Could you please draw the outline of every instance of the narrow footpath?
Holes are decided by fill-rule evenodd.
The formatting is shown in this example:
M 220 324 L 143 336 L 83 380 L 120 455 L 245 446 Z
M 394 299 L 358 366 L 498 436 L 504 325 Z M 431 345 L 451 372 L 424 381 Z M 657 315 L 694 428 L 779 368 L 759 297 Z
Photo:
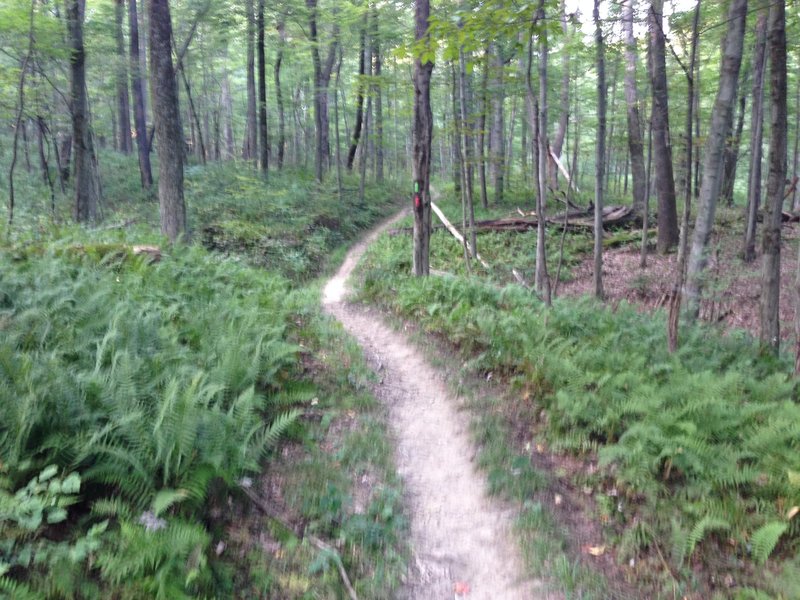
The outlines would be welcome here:
M 347 280 L 367 247 L 385 229 L 406 214 L 400 213 L 380 226 L 352 249 L 337 273 L 327 284 L 323 293 L 323 305 L 359 343 L 380 381 L 373 390 L 387 408 L 394 443 L 396 465 L 404 483 L 411 526 L 412 558 L 406 583 L 398 597 L 403 600 L 436 600 L 465 598 L 475 600 L 534 600 L 547 598 L 544 584 L 525 578 L 520 555 L 512 535 L 513 513 L 488 497 L 484 476 L 475 469 L 476 450 L 470 439 L 468 417 L 461 409 L 462 401 L 449 392 L 442 373 L 430 365 L 407 338 L 384 323 L 378 311 L 346 302 Z

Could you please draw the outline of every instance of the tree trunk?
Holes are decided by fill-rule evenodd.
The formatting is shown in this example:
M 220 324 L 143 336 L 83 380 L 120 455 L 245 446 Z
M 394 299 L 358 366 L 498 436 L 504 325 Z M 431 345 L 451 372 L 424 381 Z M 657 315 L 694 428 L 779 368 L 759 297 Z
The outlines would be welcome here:
M 502 47 L 498 44 L 494 44 L 495 55 L 492 82 L 492 126 L 490 132 L 490 158 L 491 174 L 494 186 L 494 202 L 497 206 L 502 203 L 504 187 L 504 172 L 505 146 L 504 131 L 505 127 L 504 118 L 504 100 L 505 96 L 504 83 L 504 61 Z
M 787 57 L 785 19 L 786 6 L 782 1 L 770 4 L 768 23 L 770 76 L 770 116 L 769 169 L 767 185 L 767 196 L 762 247 L 763 255 L 761 302 L 761 321 L 760 340 L 763 345 L 770 348 L 777 354 L 780 341 L 779 314 L 780 284 L 781 230 L 787 148 Z
M 286 142 L 285 135 L 285 111 L 281 87 L 280 75 L 283 58 L 284 49 L 286 41 L 285 24 L 281 19 L 277 25 L 279 37 L 278 46 L 274 68 L 274 81 L 278 114 L 278 130 L 277 153 L 277 168 L 282 170 L 284 163 L 284 155 Z
M 375 172 L 376 179 L 379 183 L 384 181 L 384 142 L 382 92 L 382 60 L 380 48 L 380 31 L 377 4 L 373 9 L 374 20 L 372 40 L 374 65 L 373 69 L 375 108 L 374 133 L 375 145 L 375 161 L 376 165 Z
M 259 130 L 260 166 L 262 173 L 267 174 L 269 169 L 269 144 L 267 124 L 267 107 L 265 57 L 264 7 L 264 0 L 258 0 L 257 27 L 257 58 L 258 80 L 258 108 Z
M 140 58 L 140 49 L 138 20 L 136 0 L 128 0 L 129 44 L 131 83 L 134 105 L 134 119 L 141 184 L 144 189 L 152 188 L 153 180 L 149 152 L 146 119 L 145 95 Z
M 479 165 L 479 176 L 481 191 L 481 202 L 484 209 L 488 208 L 488 200 L 486 168 L 486 126 L 488 107 L 488 78 L 490 58 L 489 48 L 487 47 L 484 60 L 481 90 L 481 109 L 479 121 L 478 143 Z
M 733 106 L 736 100 L 739 73 L 742 57 L 747 0 L 732 0 L 729 8 L 727 33 L 725 37 L 719 86 L 711 117 L 711 123 L 703 153 L 703 170 L 697 214 L 688 264 L 686 292 L 690 318 L 696 318 L 699 312 L 699 306 L 703 285 L 703 274 L 708 261 L 707 248 L 713 225 L 716 206 L 720 194 L 723 163 L 726 139 L 731 129 Z
M 233 104 L 230 85 L 230 78 L 227 65 L 225 65 L 222 77 L 222 87 L 221 108 L 224 114 L 224 143 L 225 150 L 224 157 L 227 159 L 233 159 L 235 154 L 235 146 L 233 128 Z M 227 49 L 226 51 L 226 60 L 227 58 Z
M 564 44 L 560 52 L 561 56 L 561 86 L 559 99 L 560 107 L 558 125 L 551 146 L 553 153 L 560 158 L 562 153 L 563 145 L 569 123 L 570 75 L 570 67 L 569 36 L 565 1 L 561 0 L 560 4 L 561 22 Z M 558 170 L 554 161 L 547 160 L 550 167 L 550 179 L 554 188 L 557 187 Z
M 749 73 L 746 69 L 741 78 L 741 83 L 739 87 L 739 95 L 736 130 L 733 136 L 726 145 L 724 164 L 724 171 L 721 195 L 721 199 L 725 200 L 728 206 L 732 207 L 734 203 L 734 187 L 735 183 L 745 115 L 747 94 L 746 89 Z
M 317 180 L 321 183 L 330 160 L 328 101 L 328 87 L 335 60 L 338 38 L 338 29 L 334 28 L 333 39 L 329 48 L 327 58 L 323 66 L 319 50 L 319 39 L 317 25 L 318 8 L 317 0 L 306 0 L 306 5 L 309 11 L 309 29 L 314 76 L 314 105 L 316 142 L 315 157 L 315 171 Z
M 637 62 L 636 43 L 633 32 L 633 26 L 634 0 L 623 0 L 623 9 L 622 22 L 625 39 L 625 74 L 624 83 L 627 111 L 628 141 L 632 178 L 633 210 L 637 216 L 642 217 L 645 203 L 646 176 L 645 171 L 643 139 L 636 79 Z
M 116 0 L 115 7 L 115 31 L 118 63 L 117 68 L 117 91 L 119 139 L 119 150 L 128 155 L 132 149 L 132 144 L 130 120 L 130 109 L 128 87 L 127 58 L 125 52 L 123 29 L 125 11 L 124 0 Z
M 412 131 L 413 148 L 412 174 L 414 183 L 413 272 L 417 276 L 428 276 L 430 271 L 429 261 L 431 224 L 430 171 L 433 118 L 430 101 L 430 83 L 434 64 L 430 61 L 423 62 L 418 55 L 414 62 L 414 118 Z M 428 33 L 430 10 L 429 0 L 415 0 L 415 39 L 420 46 L 428 46 L 430 39 Z
M 595 25 L 596 62 L 597 74 L 597 105 L 598 125 L 596 141 L 595 183 L 594 232 L 594 274 L 593 278 L 595 294 L 597 298 L 602 300 L 604 296 L 602 276 L 602 247 L 603 231 L 602 212 L 604 200 L 604 180 L 606 133 L 606 103 L 605 54 L 604 43 L 599 12 L 599 6 L 600 0 L 594 0 L 593 18 Z
M 459 47 L 459 73 L 461 136 L 461 144 L 463 160 L 462 175 L 463 179 L 462 184 L 464 193 L 466 222 L 468 222 L 470 235 L 469 234 L 470 252 L 473 257 L 477 257 L 477 241 L 474 223 L 474 210 L 473 187 L 471 183 L 471 142 L 469 132 L 467 101 L 467 83 L 466 62 L 463 47 Z M 466 230 L 463 237 L 467 238 Z
M 748 199 L 746 213 L 746 224 L 743 251 L 743 258 L 747 263 L 755 260 L 755 252 L 757 221 L 757 215 L 761 200 L 763 127 L 763 82 L 766 63 L 767 14 L 762 11 L 758 18 L 756 26 L 756 46 L 754 52 L 753 75 L 753 99 L 751 119 L 750 167 L 748 182 Z
M 85 53 L 83 37 L 83 24 L 85 12 L 85 0 L 70 0 L 67 10 L 67 20 L 71 53 L 70 58 L 70 91 L 74 153 L 75 196 L 74 217 L 77 222 L 88 222 L 96 220 L 99 200 L 99 184 L 92 138 L 90 129 L 85 67 Z
M 243 159 L 248 160 L 253 160 L 257 162 L 258 154 L 257 148 L 258 144 L 257 135 L 257 110 L 255 68 L 255 25 L 254 0 L 246 0 L 245 4 L 247 21 L 246 28 L 246 51 L 247 55 L 246 74 L 246 84 L 247 102 L 246 123 L 243 150 Z
M 673 166 L 669 127 L 669 116 L 665 50 L 665 40 L 663 30 L 663 0 L 652 0 L 648 16 L 650 41 L 649 48 L 649 65 L 652 93 L 652 123 L 653 151 L 656 168 L 656 184 L 658 200 L 658 226 L 657 249 L 660 253 L 666 253 L 678 243 L 679 239 Z
M 798 168 L 800 165 L 798 153 L 800 149 L 800 82 L 796 85 L 795 106 L 795 135 L 793 153 L 793 166 L 792 171 L 794 183 L 794 188 L 792 194 L 792 210 L 796 212 L 800 209 L 800 195 L 797 188 L 800 187 L 797 182 L 798 174 Z
M 368 23 L 368 11 L 364 8 L 363 21 L 359 33 L 359 68 L 356 99 L 356 111 L 354 127 L 352 139 L 348 154 L 347 163 L 347 167 L 348 171 L 352 171 L 363 125 L 363 114 L 366 80 L 365 82 L 366 64 L 366 42 Z
M 158 185 L 160 210 L 161 232 L 173 243 L 181 237 L 187 237 L 183 182 L 183 147 L 184 141 L 179 108 L 176 78 L 172 60 L 172 27 L 168 0 L 148 0 L 149 33 L 150 45 L 150 71 L 155 121 L 155 134 L 158 141 L 159 169 L 159 180 Z

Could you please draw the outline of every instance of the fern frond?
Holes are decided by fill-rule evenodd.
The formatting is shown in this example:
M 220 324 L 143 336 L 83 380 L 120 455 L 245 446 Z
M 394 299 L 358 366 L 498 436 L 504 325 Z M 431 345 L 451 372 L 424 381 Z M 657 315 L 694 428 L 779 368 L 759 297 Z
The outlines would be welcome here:
M 752 552 L 753 559 L 760 564 L 765 563 L 774 550 L 780 538 L 788 528 L 788 523 L 784 522 L 773 521 L 764 525 L 754 532 L 751 538 Z

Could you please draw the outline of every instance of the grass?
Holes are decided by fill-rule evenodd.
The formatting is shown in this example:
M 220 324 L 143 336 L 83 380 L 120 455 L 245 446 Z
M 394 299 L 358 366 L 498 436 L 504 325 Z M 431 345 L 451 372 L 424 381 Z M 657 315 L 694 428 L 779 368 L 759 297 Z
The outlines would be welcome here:
M 533 439 L 561 455 L 601 464 L 598 470 L 568 472 L 577 488 L 589 486 L 596 504 L 592 518 L 603 525 L 605 543 L 618 559 L 620 577 L 632 579 L 646 596 L 735 597 L 753 588 L 782 599 L 794 596 L 786 581 L 797 578 L 798 524 L 793 507 L 800 504 L 796 445 L 800 418 L 788 360 L 759 354 L 748 335 L 736 333 L 723 337 L 709 328 L 687 329 L 681 349 L 671 356 L 666 350 L 664 315 L 642 315 L 623 303 L 613 311 L 590 301 L 559 300 L 549 311 L 519 286 L 499 288 L 474 277 L 433 277 L 421 280 L 397 273 L 408 273 L 409 240 L 397 236 L 380 238 L 367 254 L 363 264 L 362 297 L 389 308 L 392 312 L 449 341 L 472 372 L 485 378 L 491 374 L 510 385 L 510 397 L 480 411 L 506 426 L 505 433 L 484 415 L 479 436 L 491 450 L 486 460 L 491 484 L 535 508 L 536 478 L 518 488 L 504 480 L 533 456 L 524 446 Z M 562 569 L 565 579 L 574 580 L 572 567 Z

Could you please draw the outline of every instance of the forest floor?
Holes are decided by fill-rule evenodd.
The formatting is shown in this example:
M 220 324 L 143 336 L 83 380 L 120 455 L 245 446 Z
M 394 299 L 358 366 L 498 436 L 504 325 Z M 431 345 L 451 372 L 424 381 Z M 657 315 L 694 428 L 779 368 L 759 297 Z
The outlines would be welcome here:
M 712 253 L 708 268 L 707 298 L 701 303 L 701 319 L 720 325 L 724 330 L 744 329 L 757 338 L 761 322 L 759 316 L 761 265 L 760 237 L 757 246 L 757 257 L 748 264 L 741 259 L 741 222 L 717 227 L 710 244 Z M 647 310 L 666 308 L 674 284 L 678 253 L 662 255 L 651 252 L 647 257 L 647 266 L 640 269 L 640 243 L 635 243 L 605 250 L 603 256 L 603 276 L 606 298 L 612 305 L 623 300 Z M 781 337 L 785 340 L 795 337 L 793 327 L 795 274 L 797 267 L 797 242 L 800 225 L 787 222 L 782 229 L 781 280 L 780 315 Z M 593 294 L 593 257 L 587 253 L 578 265 L 571 267 L 571 280 L 562 283 L 560 295 L 574 297 Z
M 464 412 L 462 399 L 449 392 L 442 373 L 430 364 L 406 336 L 386 324 L 377 310 L 347 302 L 348 279 L 362 254 L 379 233 L 405 215 L 400 212 L 351 249 L 337 274 L 326 285 L 323 295 L 323 305 L 362 346 L 368 361 L 379 376 L 373 393 L 385 403 L 396 448 L 395 459 L 405 487 L 411 528 L 412 555 L 408 576 L 399 597 L 420 600 L 462 596 L 477 599 L 502 598 L 507 600 L 545 598 L 544 583 L 525 578 L 521 557 L 512 536 L 513 511 L 498 500 L 489 498 L 483 476 L 477 472 L 474 461 L 476 449 L 470 439 L 468 415 Z

